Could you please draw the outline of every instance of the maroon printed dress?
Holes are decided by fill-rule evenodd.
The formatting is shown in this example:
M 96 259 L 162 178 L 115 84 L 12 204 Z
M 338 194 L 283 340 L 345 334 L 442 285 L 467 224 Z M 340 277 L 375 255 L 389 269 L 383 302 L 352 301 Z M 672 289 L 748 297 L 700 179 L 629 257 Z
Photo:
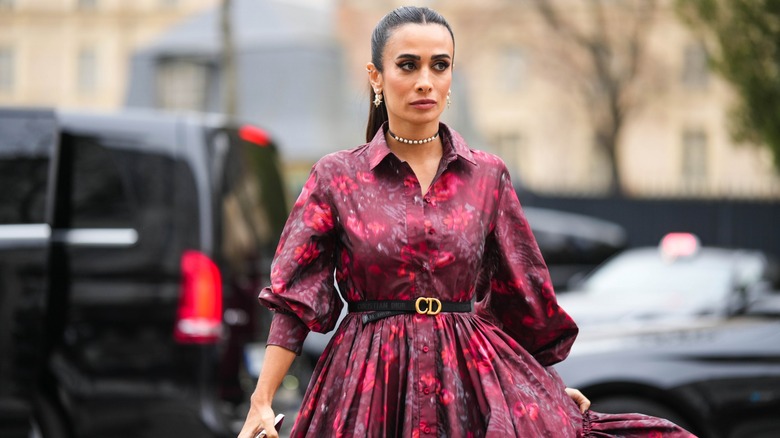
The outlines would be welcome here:
M 347 302 L 366 300 L 413 300 L 422 296 L 457 302 L 475 301 L 474 312 L 421 315 L 410 312 L 363 324 L 360 313 L 349 313 L 340 325 L 316 367 L 291 436 L 330 437 L 608 437 L 692 437 L 666 420 L 638 415 L 581 414 L 551 366 L 566 357 L 579 329 L 557 303 L 546 267 L 525 218 L 503 161 L 490 154 L 469 149 L 457 133 L 441 124 L 444 153 L 432 184 L 425 195 L 410 166 L 396 157 L 387 146 L 382 130 L 366 145 L 328 155 L 315 164 L 284 228 L 272 269 L 271 286 L 262 290 L 258 299 L 275 312 L 268 342 L 299 353 L 308 331 L 327 332 L 335 327 L 342 306 L 339 291 Z

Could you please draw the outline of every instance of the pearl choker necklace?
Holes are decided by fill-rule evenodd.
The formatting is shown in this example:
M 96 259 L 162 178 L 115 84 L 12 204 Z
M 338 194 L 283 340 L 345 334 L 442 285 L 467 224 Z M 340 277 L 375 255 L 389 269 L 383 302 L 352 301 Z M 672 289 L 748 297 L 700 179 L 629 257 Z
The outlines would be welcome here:
M 439 131 L 432 136 L 424 139 L 416 140 L 412 140 L 403 138 L 398 136 L 388 129 L 388 134 L 394 139 L 399 142 L 409 144 L 423 144 L 431 142 L 439 137 Z

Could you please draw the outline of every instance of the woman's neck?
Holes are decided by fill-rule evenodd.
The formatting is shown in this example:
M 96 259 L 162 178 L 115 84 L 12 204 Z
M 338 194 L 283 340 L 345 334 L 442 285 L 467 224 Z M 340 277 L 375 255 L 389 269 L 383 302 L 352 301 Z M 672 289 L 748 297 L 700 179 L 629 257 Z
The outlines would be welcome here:
M 439 160 L 443 154 L 442 143 L 440 137 L 434 140 L 424 144 L 408 144 L 399 142 L 388 135 L 386 137 L 388 146 L 393 153 L 402 161 L 413 162 L 417 162 L 426 161 L 430 159 Z
M 389 124 L 387 133 L 385 133 L 386 142 L 391 151 L 403 161 L 413 161 L 417 162 L 432 159 L 438 160 L 442 155 L 442 145 L 441 138 L 439 134 L 439 121 L 429 124 L 412 126 Z
M 427 139 L 437 134 L 441 128 L 438 120 L 422 124 L 415 124 L 389 121 L 388 125 L 388 129 L 398 137 L 409 140 L 422 140 Z

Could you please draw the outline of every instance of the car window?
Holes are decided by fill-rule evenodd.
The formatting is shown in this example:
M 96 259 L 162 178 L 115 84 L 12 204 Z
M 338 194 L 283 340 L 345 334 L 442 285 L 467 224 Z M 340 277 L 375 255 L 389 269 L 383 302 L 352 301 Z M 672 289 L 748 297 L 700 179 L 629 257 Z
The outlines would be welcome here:
M 0 120 L 0 181 L 0 225 L 13 224 L 45 223 L 45 209 L 50 157 L 57 139 L 57 126 L 53 116 L 21 114 L 3 115 Z
M 587 292 L 604 300 L 634 298 L 638 300 L 652 299 L 667 300 L 674 296 L 687 303 L 713 302 L 725 298 L 733 288 L 733 267 L 729 257 L 709 257 L 702 255 L 678 259 L 671 262 L 664 261 L 657 251 L 644 251 L 637 253 L 626 253 L 613 259 L 593 273 L 584 283 L 584 288 Z
M 239 258 L 233 262 L 249 257 L 263 257 L 273 253 L 281 224 L 276 210 L 284 211 L 284 192 L 281 186 L 272 182 L 280 181 L 274 152 L 239 139 L 234 132 L 222 131 L 215 135 L 212 141 L 217 162 L 222 162 L 222 231 L 223 255 L 227 258 Z
M 135 226 L 133 203 L 129 189 L 127 175 L 123 175 L 122 167 L 118 161 L 118 157 L 109 150 L 101 139 L 74 135 L 66 137 L 63 149 L 64 159 L 69 167 L 70 187 L 66 195 L 69 199 L 70 213 L 70 226 L 77 228 L 121 228 Z
M 766 268 L 764 274 L 765 279 L 768 281 L 772 290 L 780 294 L 780 264 L 777 259 L 773 257 L 769 257 L 768 259 Z
M 760 256 L 748 253 L 739 255 L 735 266 L 735 286 L 742 289 L 745 289 L 765 279 L 765 271 L 767 263 L 766 259 Z

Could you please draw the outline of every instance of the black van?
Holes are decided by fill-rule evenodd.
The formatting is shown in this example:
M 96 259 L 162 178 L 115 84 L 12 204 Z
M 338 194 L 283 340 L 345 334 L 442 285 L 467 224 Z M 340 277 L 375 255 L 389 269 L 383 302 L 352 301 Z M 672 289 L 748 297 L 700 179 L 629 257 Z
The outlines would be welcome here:
M 127 111 L 111 114 L 92 114 L 47 110 L 0 108 L 0 437 L 194 437 L 235 436 L 235 426 L 247 412 L 241 407 L 254 387 L 243 358 L 249 346 L 262 344 L 270 316 L 256 301 L 257 292 L 267 281 L 271 259 L 287 213 L 276 148 L 266 132 L 252 125 L 235 123 L 221 116 Z

